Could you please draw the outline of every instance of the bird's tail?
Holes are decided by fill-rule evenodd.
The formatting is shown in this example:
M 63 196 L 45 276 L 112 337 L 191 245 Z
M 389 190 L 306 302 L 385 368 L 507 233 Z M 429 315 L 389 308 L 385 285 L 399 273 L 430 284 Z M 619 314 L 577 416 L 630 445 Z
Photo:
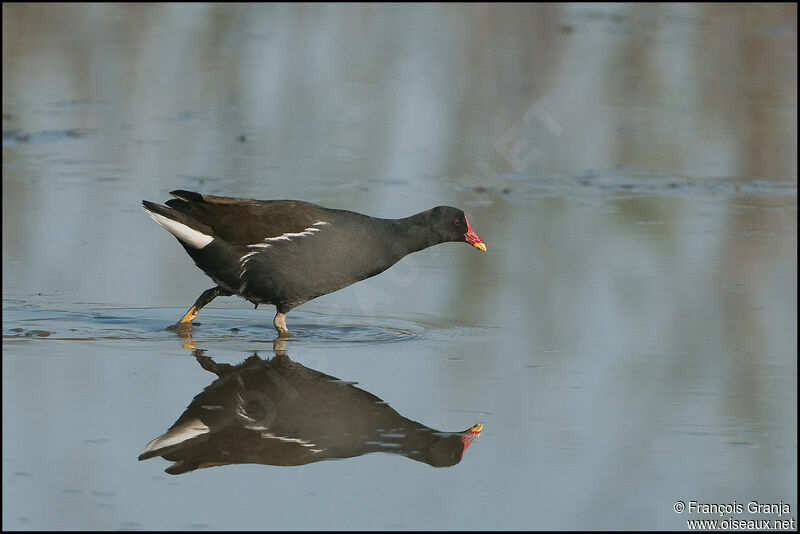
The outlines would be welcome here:
M 201 249 L 208 245 L 214 239 L 212 229 L 208 226 L 198 221 L 192 217 L 175 209 L 144 200 L 142 202 L 143 207 L 149 216 L 158 224 L 174 235 L 181 242 L 190 247 L 197 249 Z

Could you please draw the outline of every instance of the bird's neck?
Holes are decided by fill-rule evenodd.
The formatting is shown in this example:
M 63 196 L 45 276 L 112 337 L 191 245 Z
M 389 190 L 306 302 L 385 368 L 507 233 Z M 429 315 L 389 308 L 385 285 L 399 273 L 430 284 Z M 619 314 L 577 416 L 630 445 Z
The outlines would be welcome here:
M 427 211 L 410 216 L 406 218 L 394 220 L 393 223 L 394 228 L 393 232 L 395 245 L 398 251 L 404 251 L 404 255 L 424 249 L 442 242 L 440 237 L 431 231 L 429 215 Z

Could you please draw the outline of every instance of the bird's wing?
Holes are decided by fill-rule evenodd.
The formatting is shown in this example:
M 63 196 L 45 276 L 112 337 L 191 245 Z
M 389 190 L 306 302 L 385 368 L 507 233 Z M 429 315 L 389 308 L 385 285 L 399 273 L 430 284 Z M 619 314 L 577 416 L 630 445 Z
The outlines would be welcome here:
M 211 228 L 215 236 L 233 245 L 244 246 L 261 243 L 268 239 L 297 235 L 317 229 L 324 223 L 332 211 L 307 202 L 291 200 L 272 200 L 266 201 L 205 195 L 187 191 L 178 190 L 170 193 L 177 198 L 169 200 L 166 204 L 176 210 Z

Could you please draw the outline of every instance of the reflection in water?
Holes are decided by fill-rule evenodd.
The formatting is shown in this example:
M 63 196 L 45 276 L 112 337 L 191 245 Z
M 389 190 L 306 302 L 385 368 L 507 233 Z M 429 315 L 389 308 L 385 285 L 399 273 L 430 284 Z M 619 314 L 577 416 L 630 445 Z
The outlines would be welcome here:
M 180 474 L 200 468 L 245 463 L 286 466 L 306 464 L 322 460 L 348 458 L 374 452 L 396 453 L 435 467 L 447 467 L 459 463 L 465 450 L 482 429 L 480 423 L 463 432 L 440 432 L 404 417 L 379 398 L 346 382 L 294 362 L 280 349 L 272 360 L 263 360 L 255 354 L 237 366 L 215 362 L 200 350 L 193 350 L 200 366 L 220 377 L 197 396 L 169 430 L 149 443 L 140 456 L 140 460 L 160 456 L 175 463 L 165 470 L 171 474 Z
M 300 362 L 346 379 L 356 376 L 310 364 L 323 354 L 360 371 L 361 384 L 384 384 L 388 374 L 442 400 L 428 409 L 409 393 L 402 406 L 380 385 L 372 388 L 406 416 L 443 426 L 443 410 L 492 413 L 498 439 L 482 441 L 460 469 L 439 470 L 386 454 L 269 473 L 291 479 L 270 497 L 270 527 L 277 529 L 686 529 L 670 504 L 687 496 L 707 502 L 797 502 L 797 4 L 468 4 L 371 6 L 262 4 L 3 3 L 3 468 L 3 526 L 10 529 L 186 529 L 202 520 L 211 529 L 262 529 L 264 514 L 240 513 L 265 505 L 259 478 L 227 477 L 232 468 L 204 469 L 218 498 L 203 520 L 186 499 L 210 497 L 187 476 L 170 479 L 174 487 L 134 475 L 134 467 L 161 470 L 173 462 L 116 463 L 131 442 L 140 450 L 181 414 L 162 414 L 154 427 L 128 399 L 154 394 L 150 369 L 180 373 L 186 362 L 163 357 L 175 340 L 161 330 L 205 277 L 139 213 L 138 199 L 177 187 L 240 196 L 295 198 L 375 215 L 400 216 L 432 202 L 467 206 L 493 244 L 492 261 L 462 257 L 455 244 L 410 257 L 380 276 L 300 308 L 296 340 L 308 356 Z M 202 348 L 243 352 L 273 336 L 268 315 L 222 301 L 195 333 Z M 394 481 L 376 492 L 359 477 L 338 476 L 369 463 L 377 478 Z M 443 488 L 425 477 L 466 481 Z

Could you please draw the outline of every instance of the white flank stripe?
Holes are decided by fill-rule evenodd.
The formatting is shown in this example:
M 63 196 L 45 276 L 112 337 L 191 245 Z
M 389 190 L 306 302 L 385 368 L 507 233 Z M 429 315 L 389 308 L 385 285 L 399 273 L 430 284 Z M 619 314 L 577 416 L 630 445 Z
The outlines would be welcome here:
M 297 443 L 304 447 L 309 448 L 316 447 L 317 445 L 309 441 L 300 438 L 296 438 L 281 436 L 268 432 L 262 432 L 261 434 L 262 438 L 267 438 L 278 439 L 279 441 L 291 443 Z
M 272 247 L 272 244 L 280 241 L 289 241 L 294 238 L 311 236 L 320 230 L 319 228 L 309 227 L 300 232 L 288 232 L 276 237 L 265 238 L 264 243 L 259 243 L 248 245 L 246 247 L 252 251 L 242 256 L 239 261 L 242 266 L 242 274 L 244 271 L 245 265 L 251 257 L 265 249 Z M 321 226 L 327 225 L 331 224 L 323 221 L 313 222 L 313 226 Z
M 279 236 L 265 239 L 265 242 L 271 242 L 275 241 L 284 240 L 288 241 L 293 238 L 310 236 L 314 233 L 319 231 L 319 228 L 308 227 L 304 231 L 295 233 L 285 233 Z
M 284 241 L 289 242 L 295 238 L 311 236 L 320 231 L 319 227 L 331 224 L 324 221 L 317 221 L 310 227 L 306 228 L 301 232 L 289 232 L 275 237 L 265 238 L 264 242 L 248 245 L 247 246 L 251 251 L 239 258 L 241 268 L 239 274 L 240 279 L 242 282 L 239 288 L 238 294 L 243 295 L 246 290 L 247 281 L 245 277 L 247 270 L 248 262 L 257 254 L 264 251 L 269 248 L 273 247 L 273 245 Z
M 146 209 L 149 216 L 158 224 L 171 233 L 180 240 L 190 246 L 197 249 L 201 249 L 208 245 L 214 238 L 196 230 L 186 225 Z
M 305 237 L 310 236 L 319 231 L 319 228 L 315 228 L 312 226 L 320 226 L 329 225 L 329 223 L 322 221 L 318 221 L 313 223 L 311 227 L 306 228 L 301 232 L 292 233 L 292 232 L 285 233 L 279 236 L 269 238 L 265 238 L 265 242 L 267 243 L 275 241 L 284 240 L 288 241 L 293 238 L 300 237 Z M 265 246 L 264 245 L 257 245 L 249 245 L 252 246 Z
M 142 452 L 142 454 L 172 446 L 189 440 L 201 435 L 209 432 L 209 428 L 197 418 L 170 430 L 166 433 L 152 440 L 145 448 Z

